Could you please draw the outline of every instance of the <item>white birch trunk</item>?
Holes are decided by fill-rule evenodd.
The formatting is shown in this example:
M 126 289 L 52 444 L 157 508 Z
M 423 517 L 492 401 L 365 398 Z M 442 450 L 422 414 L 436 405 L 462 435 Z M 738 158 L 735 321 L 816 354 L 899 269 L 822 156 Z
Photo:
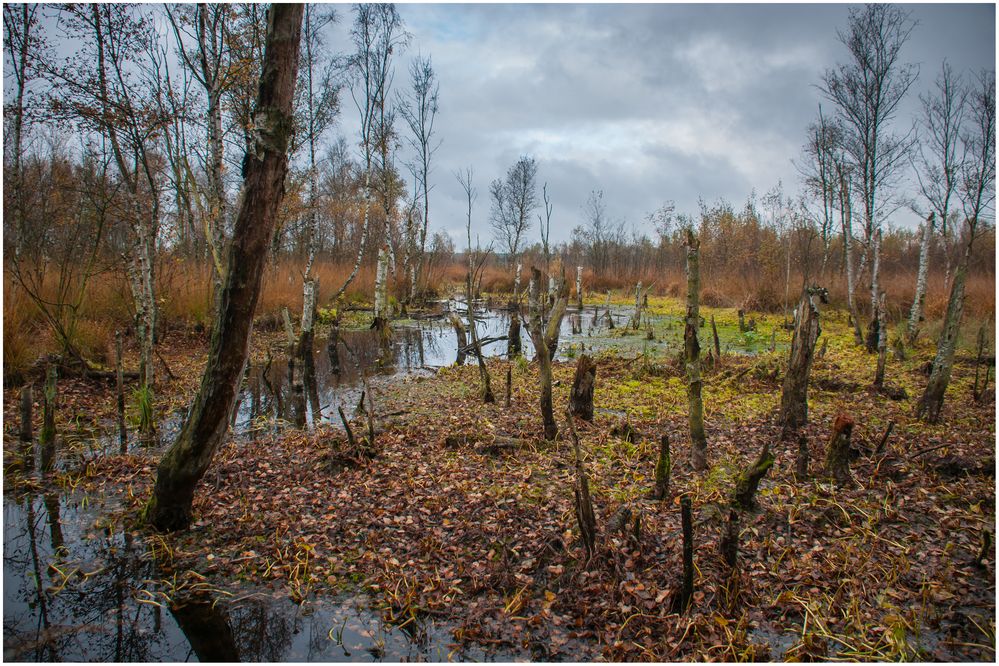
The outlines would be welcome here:
M 934 227 L 934 217 L 932 213 L 924 224 L 920 253 L 915 295 L 910 313 L 907 332 L 910 343 L 914 342 L 917 337 L 926 295 L 930 244 Z

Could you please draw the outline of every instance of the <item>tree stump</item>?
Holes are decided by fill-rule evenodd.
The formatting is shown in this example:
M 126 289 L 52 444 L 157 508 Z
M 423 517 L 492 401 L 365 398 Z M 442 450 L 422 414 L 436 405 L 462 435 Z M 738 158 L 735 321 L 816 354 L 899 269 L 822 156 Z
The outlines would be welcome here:
M 51 472 L 55 465 L 55 442 L 57 434 L 55 423 L 55 416 L 57 396 L 57 373 L 55 365 L 50 365 L 47 370 L 44 392 L 43 415 L 43 422 L 39 437 L 41 452 L 41 464 L 43 472 Z
M 770 449 L 770 445 L 766 443 L 757 460 L 752 465 L 740 472 L 736 479 L 734 495 L 734 504 L 741 509 L 749 510 L 756 508 L 755 496 L 760 482 L 772 466 L 776 459 Z
M 515 311 L 511 314 L 510 323 L 508 330 L 508 357 L 512 358 L 522 353 L 521 324 L 519 314 Z
M 693 561 L 693 526 L 691 500 L 687 494 L 680 499 L 683 544 L 682 548 L 683 556 L 683 577 L 680 592 L 674 604 L 674 612 L 684 613 L 688 608 L 693 596 L 694 568 Z
M 587 421 L 593 421 L 593 398 L 597 365 L 588 354 L 582 354 L 577 361 L 574 379 L 570 396 L 570 408 L 572 415 Z
M 19 437 L 22 442 L 31 442 L 33 438 L 33 426 L 32 422 L 33 400 L 33 387 L 30 383 L 22 388 L 20 396 L 20 422 Z
M 669 490 L 672 464 L 670 448 L 670 444 L 668 436 L 664 433 L 661 437 L 660 442 L 660 449 L 655 471 L 655 485 L 653 498 L 657 500 L 666 500 L 669 494 Z
M 804 289 L 797 308 L 795 323 L 787 369 L 782 388 L 780 413 L 779 420 L 785 432 L 795 431 L 806 424 L 808 415 L 807 395 L 810 372 L 814 356 L 816 342 L 821 332 L 819 321 L 819 312 L 815 297 L 823 291 L 813 287 Z
M 807 437 L 803 434 L 799 434 L 798 441 L 798 448 L 796 461 L 795 479 L 800 482 L 808 479 L 810 458 L 809 443 Z
M 850 443 L 852 432 L 855 422 L 851 417 L 845 414 L 839 414 L 834 421 L 833 430 L 827 447 L 826 458 L 826 470 L 838 484 L 844 485 L 852 483 L 852 478 L 849 467 L 850 453 Z

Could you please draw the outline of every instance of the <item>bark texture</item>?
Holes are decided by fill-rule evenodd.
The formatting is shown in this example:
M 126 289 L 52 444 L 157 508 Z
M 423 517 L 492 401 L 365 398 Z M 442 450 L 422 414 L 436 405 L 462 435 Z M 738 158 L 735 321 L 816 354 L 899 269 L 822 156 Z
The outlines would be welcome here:
M 557 347 L 559 328 L 566 309 L 566 299 L 564 295 L 558 296 L 545 322 L 544 301 L 540 295 L 541 274 L 537 268 L 532 268 L 532 278 L 530 284 L 530 319 L 528 323 L 528 329 L 535 347 L 535 356 L 539 366 L 539 379 L 541 387 L 540 406 L 544 429 L 545 440 L 552 441 L 558 436 L 558 430 L 553 413 L 552 388 L 552 358 Z
M 931 213 L 924 224 L 921 243 L 915 295 L 910 312 L 907 328 L 907 336 L 910 344 L 914 343 L 919 333 L 920 322 L 923 318 L 923 310 L 926 295 L 930 244 L 933 235 L 935 214 Z
M 146 518 L 159 530 L 182 530 L 189 525 L 195 488 L 207 469 L 227 430 L 247 355 L 249 340 L 268 248 L 283 194 L 287 165 L 287 150 L 293 126 L 292 104 L 297 72 L 303 4 L 275 4 L 269 9 L 266 44 L 254 119 L 253 144 L 245 159 L 243 189 L 229 249 L 220 309 L 213 328 L 207 364 L 197 396 L 179 436 L 160 461 L 153 495 L 146 509 Z
M 734 495 L 734 504 L 739 508 L 747 510 L 755 508 L 756 504 L 755 498 L 759 483 L 773 465 L 775 458 L 768 445 L 766 445 L 755 462 L 739 474 L 736 480 Z
M 697 335 L 699 324 L 699 241 L 694 235 L 692 229 L 687 229 L 687 259 L 686 263 L 687 287 L 686 316 L 684 338 L 685 365 L 688 383 L 688 426 L 691 445 L 691 461 L 695 470 L 703 470 L 707 468 L 707 444 L 703 421 L 703 407 L 701 393 L 702 383 L 700 371 L 699 346 Z
M 593 398 L 597 365 L 588 354 L 582 354 L 577 362 L 574 379 L 570 396 L 570 410 L 573 416 L 588 421 L 593 421 Z
M 672 467 L 672 462 L 669 439 L 667 435 L 663 434 L 660 440 L 660 447 L 659 454 L 655 470 L 655 486 L 653 498 L 659 500 L 665 500 L 669 494 L 670 479 Z
M 937 345 L 937 351 L 932 366 L 929 382 L 917 405 L 916 415 L 931 423 L 938 422 L 942 414 L 945 394 L 952 371 L 964 305 L 964 293 L 971 248 L 970 241 L 955 273 L 943 325 Z
M 850 445 L 852 431 L 855 423 L 852 418 L 844 414 L 840 414 L 835 419 L 831 436 L 828 445 L 826 455 L 826 470 L 839 485 L 846 485 L 852 483 L 852 478 L 849 467 Z
M 816 342 L 821 332 L 819 321 L 819 314 L 817 301 L 820 297 L 820 290 L 813 288 L 805 288 L 798 306 L 787 371 L 783 383 L 781 401 L 780 422 L 785 431 L 793 431 L 805 425 L 808 419 L 807 393 L 810 371 L 814 356 Z

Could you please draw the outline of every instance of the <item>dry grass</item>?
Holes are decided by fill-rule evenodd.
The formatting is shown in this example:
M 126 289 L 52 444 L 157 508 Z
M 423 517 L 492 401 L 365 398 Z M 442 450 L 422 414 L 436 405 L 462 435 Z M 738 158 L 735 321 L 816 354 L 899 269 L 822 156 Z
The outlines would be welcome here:
M 72 334 L 72 344 L 90 359 L 100 362 L 110 359 L 115 329 L 129 329 L 132 318 L 131 297 L 124 275 L 107 272 L 90 280 Z M 169 328 L 207 326 L 211 305 L 210 267 L 205 262 L 166 257 L 159 265 L 158 291 L 161 323 Z M 4 378 L 10 382 L 20 378 L 40 355 L 57 351 L 57 342 L 38 309 L 7 275 L 4 281 Z M 769 280 L 759 275 L 712 274 L 706 270 L 702 280 L 701 303 L 714 307 L 739 307 L 749 310 L 779 312 L 784 308 L 784 280 Z M 278 323 L 282 307 L 287 307 L 296 319 L 302 308 L 302 262 L 287 259 L 267 265 L 257 310 L 258 318 Z M 652 294 L 682 298 L 686 290 L 686 279 L 682 270 L 657 271 L 652 268 L 633 274 L 618 270 L 599 275 L 587 268 L 584 272 L 584 291 L 591 300 L 610 290 L 632 296 L 636 281 L 652 286 Z M 970 274 L 966 290 L 966 323 L 992 319 L 995 308 L 995 279 L 993 271 Z M 905 321 L 914 292 L 915 274 L 911 271 L 886 272 L 881 282 L 889 296 L 892 321 Z M 319 261 L 313 269 L 319 281 L 319 307 L 328 306 L 333 295 L 350 273 L 351 265 Z M 462 259 L 428 269 L 429 289 L 435 295 L 462 288 L 467 271 Z M 926 304 L 927 334 L 944 314 L 950 287 L 945 289 L 942 271 L 931 274 Z M 482 291 L 508 294 L 513 288 L 513 270 L 494 260 L 483 270 Z M 374 286 L 374 266 L 363 266 L 345 294 L 347 303 L 368 302 Z M 845 278 L 836 273 L 827 281 L 819 281 L 829 288 L 833 303 L 842 306 L 846 300 Z M 46 276 L 42 292 L 45 299 L 56 300 L 56 275 Z M 800 275 L 792 275 L 789 305 L 794 306 Z M 859 304 L 863 313 L 869 309 L 866 291 L 858 288 Z M 529 277 L 527 269 L 522 276 L 522 288 L 526 288 Z M 393 293 L 402 293 L 401 275 Z M 575 274 L 567 276 L 574 283 Z

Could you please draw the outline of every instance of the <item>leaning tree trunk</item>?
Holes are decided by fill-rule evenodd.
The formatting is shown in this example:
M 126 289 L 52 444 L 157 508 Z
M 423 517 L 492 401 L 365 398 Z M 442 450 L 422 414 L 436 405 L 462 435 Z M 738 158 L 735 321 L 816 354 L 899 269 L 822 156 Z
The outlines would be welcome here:
M 814 356 L 816 342 L 820 334 L 819 315 L 818 307 L 814 300 L 819 293 L 811 288 L 806 288 L 799 302 L 787 371 L 783 382 L 779 420 L 785 431 L 795 431 L 806 424 L 808 415 L 807 393 L 810 371 Z
M 254 143 L 244 162 L 244 185 L 227 259 L 227 268 L 219 312 L 212 332 L 208 359 L 200 387 L 188 417 L 176 441 L 164 455 L 159 465 L 153 494 L 146 508 L 146 517 L 153 526 L 162 530 L 182 529 L 190 524 L 195 487 L 206 471 L 227 430 L 247 356 L 249 340 L 269 244 L 284 191 L 288 145 L 293 126 L 292 106 L 297 72 L 303 4 L 274 4 L 268 13 L 267 37 L 256 106 Z
M 700 372 L 699 347 L 697 335 L 699 324 L 699 241 L 694 235 L 691 229 L 687 229 L 687 301 L 684 337 L 685 361 L 688 384 L 688 422 L 691 445 L 691 461 L 695 470 L 704 470 L 707 466 L 707 444 L 703 421 L 703 407 L 701 395 L 702 382 Z
M 930 242 L 933 234 L 934 224 L 934 214 L 931 212 L 924 225 L 920 251 L 915 296 L 911 309 L 907 329 L 908 344 L 914 343 L 919 333 L 919 326 L 922 318 L 927 286 Z
M 970 240 L 964 254 L 957 268 L 954 276 L 943 327 L 940 334 L 928 384 L 917 405 L 916 415 L 931 423 L 938 422 L 942 412 L 945 394 L 952 370 L 964 305 L 964 293 L 971 248 Z
M 540 293 L 541 274 L 537 268 L 532 268 L 532 277 L 529 288 L 530 314 L 528 329 L 535 347 L 535 357 L 539 365 L 540 397 L 540 409 L 543 422 L 545 440 L 552 441 L 558 436 L 558 429 L 553 414 L 552 385 L 552 357 L 557 342 L 559 329 L 566 307 L 566 300 L 564 296 L 558 298 L 549 315 L 547 326 L 543 320 L 544 303 Z

